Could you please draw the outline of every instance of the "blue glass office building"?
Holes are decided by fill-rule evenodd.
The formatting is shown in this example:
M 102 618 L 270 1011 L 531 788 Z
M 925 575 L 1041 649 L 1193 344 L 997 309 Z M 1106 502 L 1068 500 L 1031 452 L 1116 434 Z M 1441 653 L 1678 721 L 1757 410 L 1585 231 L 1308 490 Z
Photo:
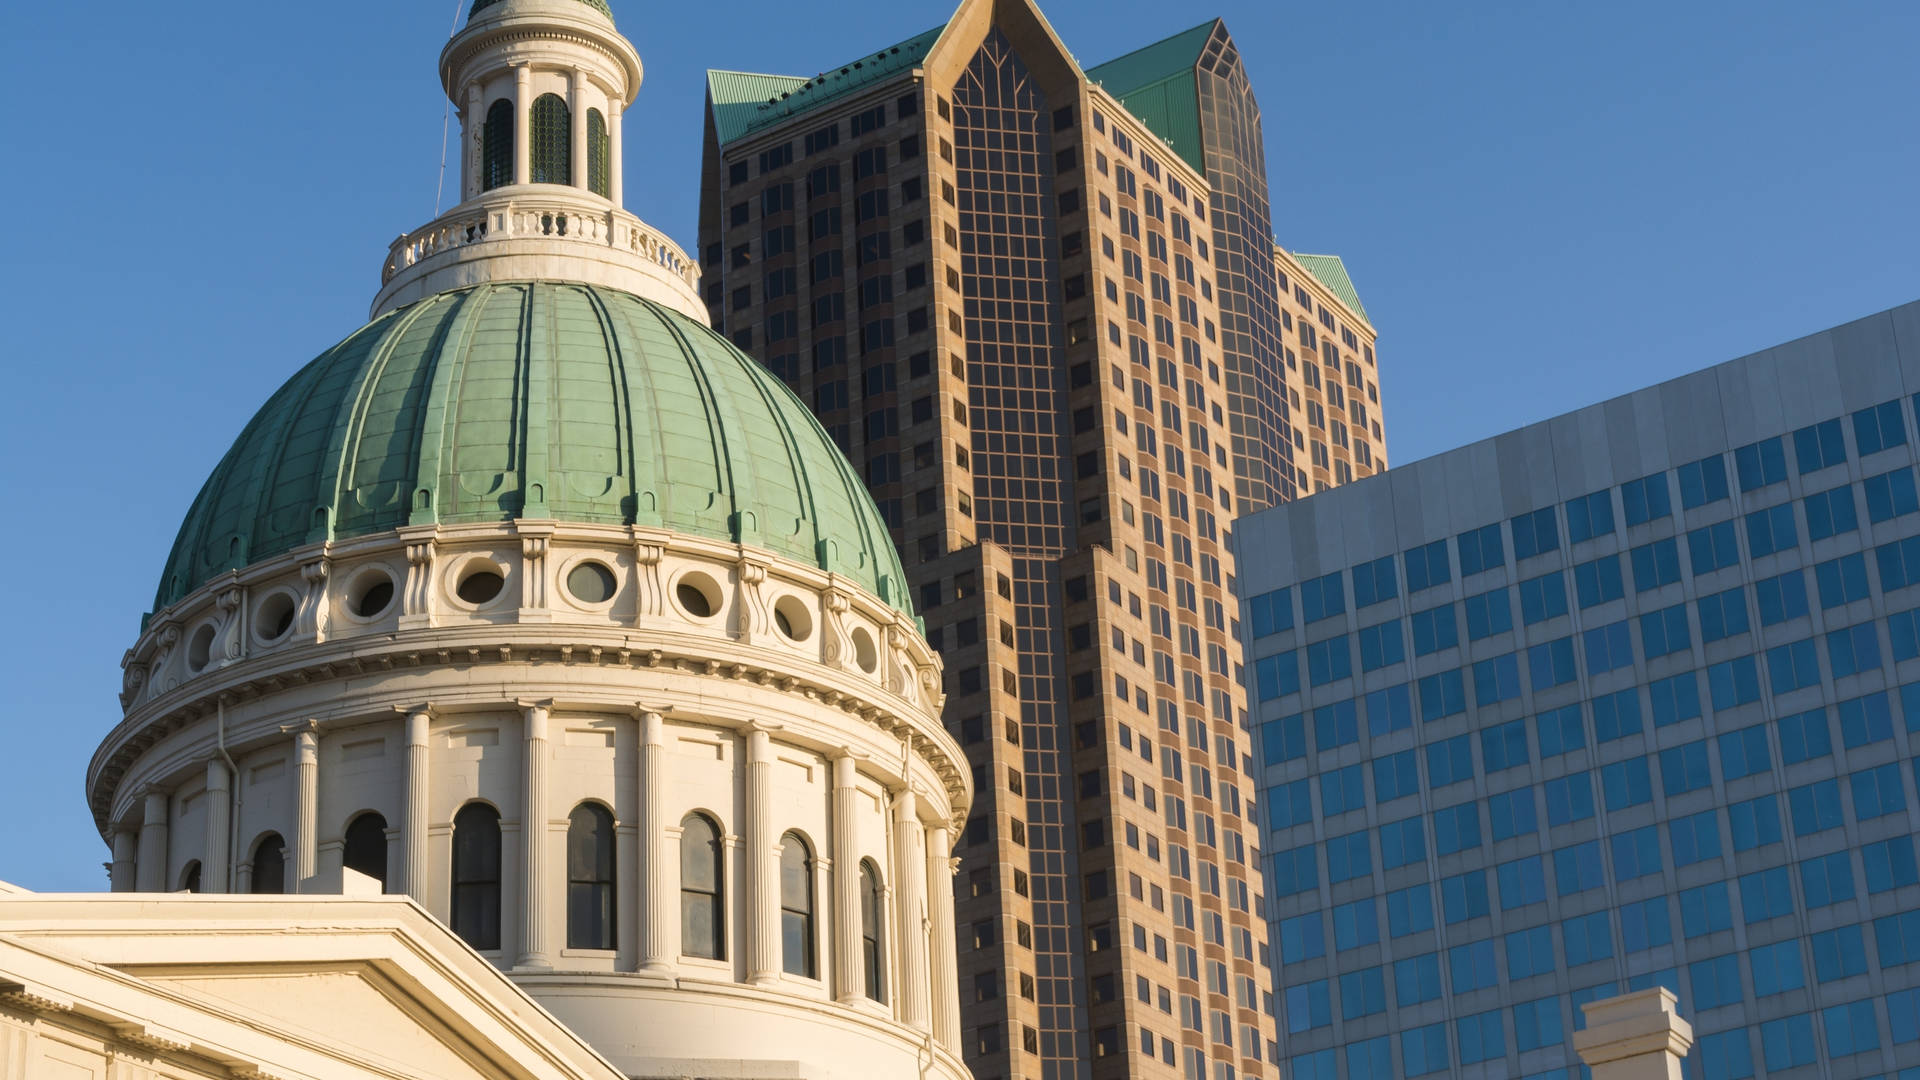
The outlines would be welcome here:
M 1234 530 L 1259 755 L 1280 1048 L 1291 1080 L 1356 1080 L 1404 1076 L 1563 1077 L 1579 1072 L 1571 1041 L 1582 1002 L 1660 983 L 1673 989 L 1699 1040 L 1685 1066 L 1696 1079 L 1920 1076 L 1920 573 L 1920 424 L 1920 304 L 1913 304 L 1244 518 Z

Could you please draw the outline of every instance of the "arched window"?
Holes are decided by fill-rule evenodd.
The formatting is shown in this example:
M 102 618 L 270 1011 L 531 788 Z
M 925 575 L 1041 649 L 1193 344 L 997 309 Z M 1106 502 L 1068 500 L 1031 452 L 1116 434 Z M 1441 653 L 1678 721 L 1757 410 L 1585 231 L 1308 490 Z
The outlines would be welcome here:
M 367 812 L 355 817 L 348 825 L 344 839 L 343 863 L 345 867 L 380 881 L 384 892 L 387 880 L 387 827 L 383 816 L 375 812 Z
M 257 842 L 252 860 L 250 884 L 250 892 L 256 894 L 280 894 L 285 892 L 285 851 L 283 839 L 276 833 L 268 833 Z
M 536 99 L 531 109 L 531 182 L 570 185 L 573 181 L 571 173 L 571 114 L 566 102 L 559 95 L 547 94 Z
M 883 889 L 879 870 L 871 860 L 863 860 L 860 865 L 860 906 L 862 954 L 866 993 L 873 1001 L 885 1003 L 885 988 L 884 953 L 882 949 L 883 909 Z
M 685 955 L 715 959 L 725 959 L 722 847 L 719 829 L 711 820 L 695 813 L 683 820 L 681 842 L 682 951 Z
M 180 890 L 191 893 L 197 893 L 201 891 L 201 863 L 197 860 L 192 860 L 187 863 L 182 872 L 181 877 Z
M 590 108 L 588 116 L 588 182 L 590 191 L 603 197 L 611 198 L 611 139 L 605 119 L 599 110 Z
M 798 833 L 787 833 L 782 840 L 780 854 L 781 923 L 783 948 L 783 969 L 786 973 L 817 979 L 814 926 L 813 856 L 807 843 Z
M 501 898 L 501 848 L 499 814 L 492 806 L 476 802 L 463 806 L 454 819 L 450 921 L 452 929 L 476 950 L 493 950 L 500 948 Z
M 515 154 L 515 107 L 509 99 L 499 99 L 490 107 L 485 121 L 482 152 L 482 189 L 487 190 L 512 184 L 514 180 Z
M 568 948 L 610 950 L 615 948 L 614 820 L 607 808 L 595 803 L 581 803 L 570 814 L 567 849 L 568 899 Z

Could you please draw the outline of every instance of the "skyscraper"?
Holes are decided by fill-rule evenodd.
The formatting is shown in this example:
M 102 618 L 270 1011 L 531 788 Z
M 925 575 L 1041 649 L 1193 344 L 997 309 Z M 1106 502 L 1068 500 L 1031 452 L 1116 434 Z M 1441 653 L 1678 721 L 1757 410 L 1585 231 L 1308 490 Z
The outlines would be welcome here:
M 1110 92 L 1164 138 L 1171 149 L 1207 178 L 1211 187 L 1212 233 L 1231 433 L 1230 456 L 1241 513 L 1289 500 L 1306 485 L 1297 461 L 1288 396 L 1274 239 L 1261 114 L 1238 50 L 1221 19 L 1214 20 L 1089 70 L 1087 78 Z
M 1290 253 L 1276 245 L 1275 258 L 1283 340 L 1278 350 L 1283 354 L 1286 390 L 1295 420 L 1291 435 L 1299 458 L 1300 495 L 1307 495 L 1384 470 L 1387 465 L 1374 330 L 1343 263 L 1339 256 Z
M 1083 73 L 1029 0 L 967 0 L 948 24 L 810 77 L 710 73 L 700 243 L 713 322 L 801 393 L 862 470 L 905 554 L 915 604 L 947 662 L 947 722 L 968 753 L 978 797 L 958 848 L 964 1050 L 978 1077 L 1274 1076 L 1265 938 L 1244 791 L 1250 766 L 1222 524 L 1236 514 L 1229 355 L 1220 309 L 1217 204 L 1207 172 Z M 1264 217 L 1229 231 L 1270 276 L 1273 253 Z
M 1583 1003 L 1660 983 L 1674 990 L 1700 1041 L 1686 1063 L 1692 1078 L 1909 1076 L 1920 1063 L 1920 797 L 1920 501 L 1915 478 L 1920 360 L 1920 304 L 1912 304 L 1420 461 L 1235 523 L 1255 712 L 1284 1047 L 1292 1077 L 1576 1076 L 1570 1042 Z

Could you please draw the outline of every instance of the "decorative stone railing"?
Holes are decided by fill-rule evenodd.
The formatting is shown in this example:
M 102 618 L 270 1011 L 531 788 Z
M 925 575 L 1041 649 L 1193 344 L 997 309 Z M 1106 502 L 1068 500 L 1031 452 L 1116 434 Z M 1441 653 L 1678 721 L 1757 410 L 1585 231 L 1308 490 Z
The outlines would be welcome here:
M 705 311 L 698 292 L 701 269 L 676 243 L 632 214 L 570 189 L 524 186 L 492 192 L 457 208 L 428 224 L 394 240 L 382 269 L 382 286 L 375 313 L 399 302 L 411 302 L 417 295 L 400 295 L 407 286 L 455 265 L 466 268 L 457 280 L 430 283 L 450 288 L 488 278 L 519 277 L 582 279 L 631 289 L 635 276 L 676 286 L 671 304 L 705 320 Z M 509 259 L 512 263 L 493 273 L 476 272 L 473 265 L 490 259 Z M 565 267 L 540 267 L 541 256 L 567 260 Z M 598 264 L 606 268 L 606 274 L 583 272 L 582 267 Z

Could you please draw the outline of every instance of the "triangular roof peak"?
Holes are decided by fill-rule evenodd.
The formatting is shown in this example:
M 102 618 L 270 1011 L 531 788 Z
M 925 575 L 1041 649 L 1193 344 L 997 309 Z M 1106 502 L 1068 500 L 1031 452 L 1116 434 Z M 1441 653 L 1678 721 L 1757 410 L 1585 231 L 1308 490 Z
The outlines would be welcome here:
M 0 890 L 0 980 L 56 1025 L 69 1012 L 109 1024 L 153 1045 L 241 1070 L 273 1075 L 361 1078 L 431 1075 L 460 1080 L 623 1080 L 623 1074 L 411 899 L 403 896 L 240 895 L 124 893 L 46 894 Z

